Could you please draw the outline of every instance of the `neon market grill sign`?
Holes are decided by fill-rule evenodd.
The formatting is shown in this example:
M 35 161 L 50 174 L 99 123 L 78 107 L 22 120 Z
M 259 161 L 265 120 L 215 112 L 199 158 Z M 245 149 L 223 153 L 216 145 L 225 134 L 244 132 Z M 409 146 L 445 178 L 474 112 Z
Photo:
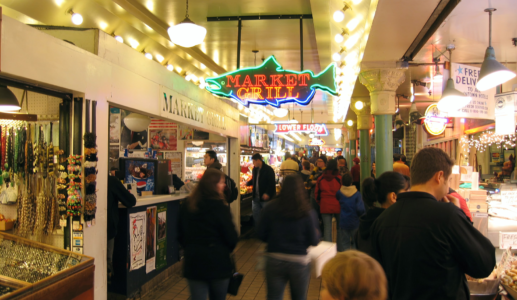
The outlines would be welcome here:
M 325 124 L 275 124 L 275 133 L 288 133 L 292 132 L 309 133 L 314 133 L 314 135 L 319 136 L 328 136 L 329 133 Z
M 268 105 L 278 108 L 281 104 L 294 102 L 300 105 L 308 105 L 313 98 L 317 89 L 324 91 L 332 95 L 338 96 L 335 78 L 335 63 L 331 64 L 323 71 L 315 76 L 311 70 L 305 70 L 300 72 L 287 70 L 283 69 L 273 56 L 269 56 L 259 67 L 245 68 L 223 74 L 217 77 L 206 78 L 206 89 L 213 94 L 222 97 L 234 99 L 243 105 L 247 107 L 251 104 Z

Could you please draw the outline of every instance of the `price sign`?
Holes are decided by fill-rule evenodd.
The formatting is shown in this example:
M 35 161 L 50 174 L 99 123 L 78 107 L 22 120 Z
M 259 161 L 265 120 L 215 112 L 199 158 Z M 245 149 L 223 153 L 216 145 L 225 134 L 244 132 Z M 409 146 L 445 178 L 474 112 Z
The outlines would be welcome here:
M 499 248 L 502 249 L 517 248 L 517 232 L 499 232 Z
M 507 204 L 516 204 L 517 202 L 517 190 L 502 190 L 501 193 L 501 202 Z

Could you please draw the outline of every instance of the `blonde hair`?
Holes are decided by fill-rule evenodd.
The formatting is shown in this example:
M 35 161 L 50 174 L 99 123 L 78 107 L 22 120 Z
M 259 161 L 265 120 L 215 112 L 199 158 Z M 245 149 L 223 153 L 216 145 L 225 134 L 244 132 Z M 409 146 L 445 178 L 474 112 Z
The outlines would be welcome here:
M 378 262 L 363 252 L 352 250 L 339 253 L 325 264 L 322 271 L 322 279 L 330 295 L 335 299 L 356 300 L 385 300 L 387 297 L 387 282 L 384 271 Z

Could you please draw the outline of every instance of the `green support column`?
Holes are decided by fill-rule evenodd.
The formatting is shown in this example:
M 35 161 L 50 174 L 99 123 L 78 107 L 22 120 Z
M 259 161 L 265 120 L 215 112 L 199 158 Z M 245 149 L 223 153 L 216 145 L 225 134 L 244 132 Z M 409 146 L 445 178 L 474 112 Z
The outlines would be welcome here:
M 393 142 L 392 119 L 392 115 L 375 115 L 375 151 L 376 173 L 377 177 L 385 172 L 389 171 L 393 171 Z
M 356 141 L 355 139 L 351 139 L 349 145 L 349 158 L 351 163 L 352 163 L 353 159 L 357 156 L 356 149 Z M 353 165 L 353 164 L 350 165 L 354 166 Z
M 370 156 L 369 131 L 368 129 L 367 129 L 361 129 L 360 131 L 359 129 L 360 135 L 360 153 L 361 161 L 360 165 L 361 175 L 361 191 L 362 189 L 362 184 L 364 180 L 365 179 L 369 177 L 370 177 L 370 167 L 371 163 Z

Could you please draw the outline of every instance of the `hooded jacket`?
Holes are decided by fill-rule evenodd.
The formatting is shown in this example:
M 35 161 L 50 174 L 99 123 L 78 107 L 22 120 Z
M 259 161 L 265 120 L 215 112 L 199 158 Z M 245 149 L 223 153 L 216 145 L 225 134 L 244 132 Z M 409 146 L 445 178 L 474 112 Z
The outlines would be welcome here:
M 359 217 L 364 214 L 365 210 L 361 195 L 357 190 L 357 188 L 353 185 L 349 186 L 342 186 L 336 195 L 340 205 L 341 209 L 339 227 L 348 230 L 353 230 L 358 228 L 359 224 Z
M 316 200 L 320 206 L 320 213 L 325 214 L 338 214 L 341 212 L 341 208 L 336 196 L 341 186 L 341 177 L 337 171 L 333 175 L 334 171 L 330 170 L 325 170 L 323 174 L 318 178 L 317 183 L 315 189 L 315 196 Z
M 355 237 L 354 237 L 357 250 L 361 251 L 371 256 L 371 235 L 370 231 L 372 226 L 375 221 L 385 210 L 385 208 L 372 207 L 368 209 L 364 215 L 359 218 L 359 227 Z

